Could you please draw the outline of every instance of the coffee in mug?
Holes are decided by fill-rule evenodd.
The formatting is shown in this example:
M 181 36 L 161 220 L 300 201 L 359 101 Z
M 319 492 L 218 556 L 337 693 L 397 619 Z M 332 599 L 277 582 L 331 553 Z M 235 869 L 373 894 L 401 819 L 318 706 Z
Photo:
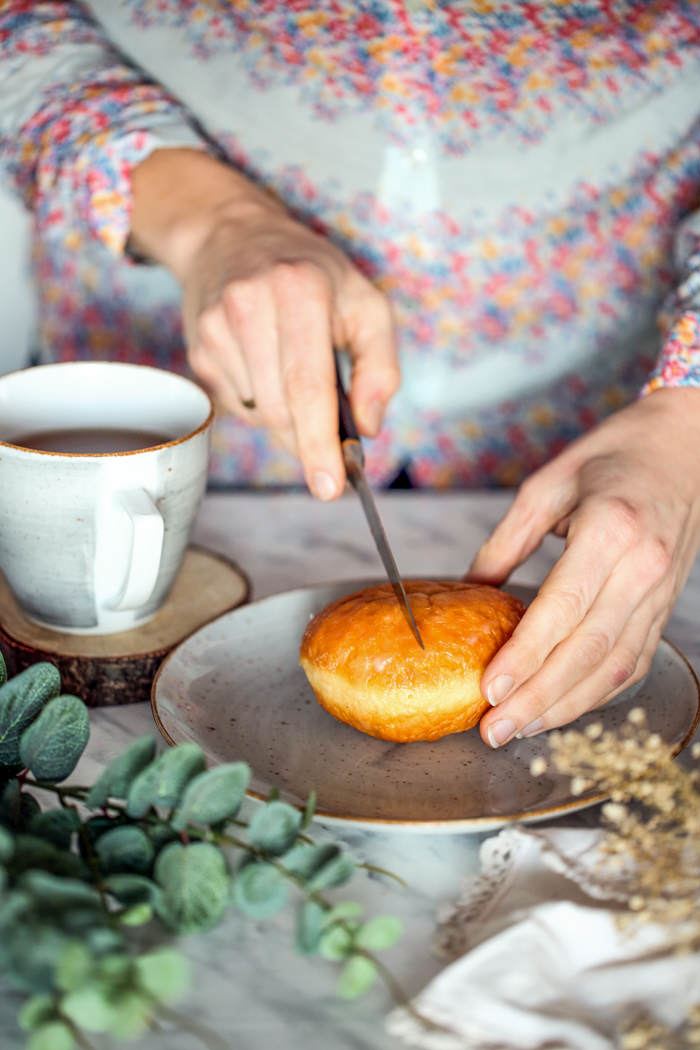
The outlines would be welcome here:
M 213 406 L 207 394 L 191 380 L 165 370 L 121 363 L 75 362 L 30 368 L 0 377 L 0 569 L 26 616 L 60 631 L 101 634 L 129 629 L 150 619 L 164 603 L 183 559 L 206 482 Z

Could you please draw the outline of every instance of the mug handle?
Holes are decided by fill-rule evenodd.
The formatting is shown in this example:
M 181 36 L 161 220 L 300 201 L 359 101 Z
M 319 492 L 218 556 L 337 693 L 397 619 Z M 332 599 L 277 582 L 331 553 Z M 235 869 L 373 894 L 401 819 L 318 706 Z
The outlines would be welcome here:
M 164 536 L 164 522 L 162 517 L 149 494 L 144 489 L 120 492 L 115 499 L 129 517 L 132 528 L 132 540 L 130 557 L 125 579 L 120 592 L 111 607 L 117 611 L 134 609 L 144 605 L 152 595 L 159 572 Z

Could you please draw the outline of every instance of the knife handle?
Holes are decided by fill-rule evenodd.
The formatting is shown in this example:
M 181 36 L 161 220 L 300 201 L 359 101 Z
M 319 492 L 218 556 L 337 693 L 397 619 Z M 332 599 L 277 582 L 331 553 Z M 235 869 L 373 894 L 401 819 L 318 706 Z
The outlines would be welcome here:
M 334 356 L 336 375 L 339 416 L 338 428 L 341 444 L 347 440 L 360 442 L 359 434 L 354 419 L 349 400 L 344 388 L 340 367 L 338 350 L 334 350 Z

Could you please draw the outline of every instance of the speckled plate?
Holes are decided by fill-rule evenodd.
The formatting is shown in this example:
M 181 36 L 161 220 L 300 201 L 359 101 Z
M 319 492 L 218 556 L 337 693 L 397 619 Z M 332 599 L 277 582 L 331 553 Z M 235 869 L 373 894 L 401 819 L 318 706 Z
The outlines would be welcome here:
M 514 820 L 532 822 L 559 816 L 602 800 L 602 795 L 572 796 L 568 778 L 549 773 L 536 779 L 528 771 L 533 756 L 546 753 L 543 737 L 513 742 L 493 752 L 474 730 L 429 743 L 395 744 L 375 740 L 337 721 L 318 705 L 298 661 L 299 643 L 307 621 L 328 602 L 374 581 L 362 580 L 287 592 L 232 610 L 194 633 L 170 654 L 159 671 L 152 690 L 152 707 L 159 729 L 170 743 L 197 741 L 213 763 L 244 759 L 252 769 L 250 796 L 266 797 L 273 784 L 289 802 L 303 803 L 312 789 L 317 791 L 317 816 L 324 821 L 419 831 L 487 831 Z M 621 724 L 631 706 L 643 705 L 651 727 L 680 751 L 693 734 L 700 717 L 700 686 L 684 655 L 663 639 L 646 679 L 601 710 L 579 719 L 578 726 L 600 719 L 608 729 Z M 510 588 L 526 601 L 533 596 L 532 588 Z

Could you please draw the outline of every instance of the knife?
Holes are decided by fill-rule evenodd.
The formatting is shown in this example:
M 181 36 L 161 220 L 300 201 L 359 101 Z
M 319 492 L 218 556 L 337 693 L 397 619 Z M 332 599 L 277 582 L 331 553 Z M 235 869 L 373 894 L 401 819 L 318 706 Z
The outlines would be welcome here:
M 348 479 L 358 495 L 378 551 L 397 599 L 401 606 L 413 634 L 421 648 L 425 648 L 392 552 L 378 513 L 364 470 L 364 454 L 349 400 L 345 391 L 340 368 L 338 352 L 334 351 L 339 412 L 339 433 L 344 462 Z

